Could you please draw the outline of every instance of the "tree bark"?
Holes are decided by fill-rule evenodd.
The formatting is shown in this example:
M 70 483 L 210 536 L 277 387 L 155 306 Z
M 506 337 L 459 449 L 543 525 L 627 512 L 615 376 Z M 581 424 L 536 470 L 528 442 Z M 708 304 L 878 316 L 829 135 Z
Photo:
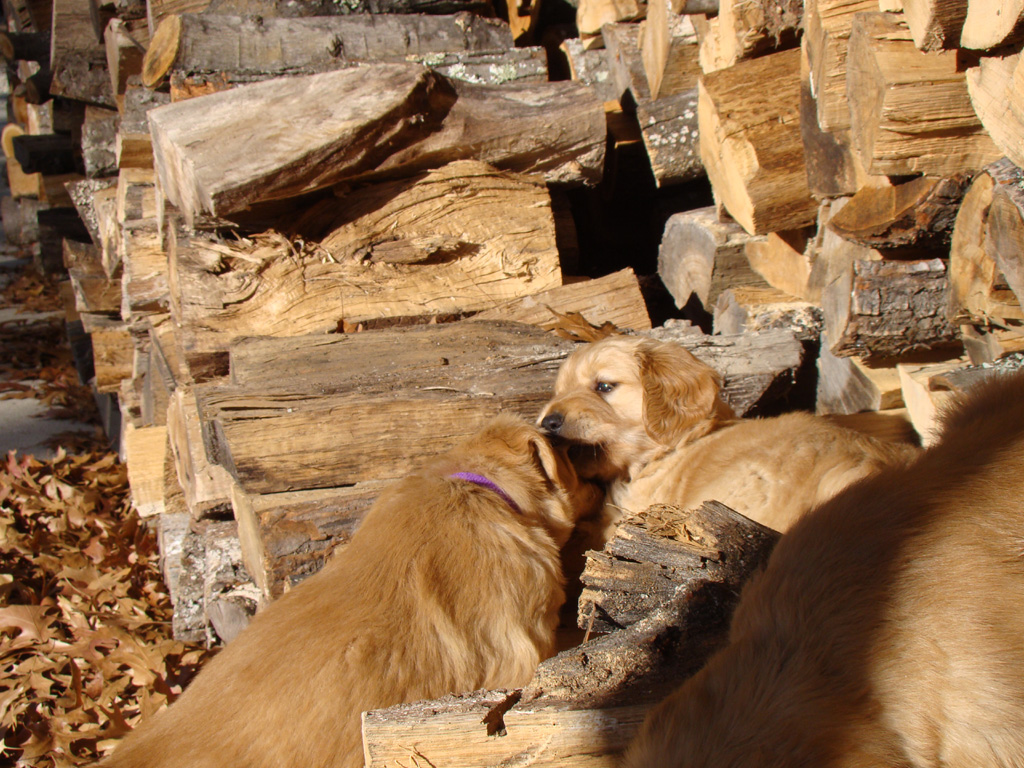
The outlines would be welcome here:
M 671 601 L 681 589 L 693 589 L 698 582 L 707 581 L 737 587 L 764 564 L 780 535 L 715 501 L 708 501 L 693 511 L 667 505 L 652 506 L 643 513 L 622 521 L 602 552 L 589 552 L 582 578 L 584 589 L 579 601 L 579 627 L 597 632 L 606 632 L 632 625 Z
M 839 356 L 870 355 L 896 358 L 921 349 L 954 348 L 960 345 L 959 330 L 947 319 L 948 283 L 945 264 L 939 259 L 916 261 L 854 261 L 852 265 L 851 289 L 844 313 L 839 306 L 826 307 L 825 322 L 832 353 Z
M 411 57 L 422 59 L 445 53 L 502 51 L 514 47 L 508 23 L 467 14 L 445 16 L 369 14 L 291 18 L 195 14 L 165 17 L 147 50 L 142 70 L 143 83 L 152 89 L 164 81 L 172 71 L 186 75 L 215 73 L 230 79 L 252 78 L 263 79 L 283 75 L 313 74 L 350 67 L 353 62 L 409 61 Z

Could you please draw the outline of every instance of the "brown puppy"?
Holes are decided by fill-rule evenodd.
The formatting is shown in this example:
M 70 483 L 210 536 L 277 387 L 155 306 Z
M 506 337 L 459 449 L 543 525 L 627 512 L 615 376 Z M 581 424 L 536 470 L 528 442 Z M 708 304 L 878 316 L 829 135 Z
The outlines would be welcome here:
M 798 522 L 778 544 L 762 574 L 747 585 L 733 619 L 729 643 L 701 671 L 652 711 L 625 759 L 629 768 L 768 768 L 798 766 L 809 768 L 981 768 L 1024 765 L 1024 375 L 1017 374 L 981 387 L 947 418 L 941 440 L 907 468 L 893 468 L 857 484 Z
M 303 768 L 363 766 L 360 712 L 397 703 L 486 688 L 519 687 L 530 679 L 538 662 L 553 653 L 558 612 L 564 596 L 558 549 L 568 538 L 578 515 L 592 513 L 601 503 L 598 487 L 578 481 L 570 462 L 533 426 L 510 416 L 500 416 L 458 447 L 385 490 L 367 514 L 348 546 L 319 572 L 270 605 L 198 675 L 179 700 L 126 738 L 101 765 L 171 768 Z
M 563 364 L 557 378 L 553 397 L 537 420 L 549 433 L 577 444 L 573 456 L 580 474 L 610 484 L 604 517 L 610 528 L 624 514 L 639 512 L 658 502 L 690 508 L 712 498 L 779 532 L 784 531 L 803 513 L 861 477 L 918 454 L 915 447 L 880 440 L 804 412 L 763 419 L 739 419 L 719 397 L 720 381 L 716 372 L 679 345 L 641 337 L 613 336 L 577 349 Z

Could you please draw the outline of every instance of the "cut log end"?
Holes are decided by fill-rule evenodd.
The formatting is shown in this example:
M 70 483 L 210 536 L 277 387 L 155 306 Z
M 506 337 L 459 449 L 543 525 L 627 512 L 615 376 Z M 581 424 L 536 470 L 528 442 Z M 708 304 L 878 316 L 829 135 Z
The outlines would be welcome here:
M 170 15 L 162 20 L 154 34 L 143 60 L 142 71 L 142 83 L 149 88 L 156 88 L 162 83 L 169 73 L 178 54 L 181 40 L 182 28 L 182 22 L 179 15 Z

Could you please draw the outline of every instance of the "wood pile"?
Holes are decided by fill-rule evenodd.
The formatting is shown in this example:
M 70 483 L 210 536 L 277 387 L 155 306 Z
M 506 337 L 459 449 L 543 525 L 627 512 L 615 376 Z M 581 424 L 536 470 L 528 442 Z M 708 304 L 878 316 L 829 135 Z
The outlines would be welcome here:
M 2 200 L 4 235 L 34 251 L 41 270 L 66 273 L 74 300 L 68 310 L 92 347 L 82 376 L 119 405 L 117 436 L 136 507 L 158 530 L 178 638 L 218 643 L 234 637 L 255 610 L 316 570 L 348 539 L 381 487 L 503 409 L 533 417 L 547 398 L 558 366 L 574 345 L 616 329 L 677 339 L 724 374 L 729 403 L 749 416 L 802 407 L 833 414 L 884 410 L 909 417 L 926 443 L 937 405 L 970 376 L 1022 350 L 1024 279 L 1024 22 L 995 16 L 990 2 L 874 1 L 549 0 L 495 7 L 489 0 L 206 3 L 5 0 L 6 32 L 0 35 L 11 91 L 2 142 L 10 194 Z M 660 686 L 695 668 L 719 640 L 731 595 L 774 540 L 714 505 L 702 511 L 651 510 L 587 563 L 578 628 L 603 635 L 547 661 L 527 691 L 485 692 L 365 715 L 366 763 L 497 764 L 505 759 L 540 765 L 610 766 Z M 740 572 L 708 565 L 741 562 Z

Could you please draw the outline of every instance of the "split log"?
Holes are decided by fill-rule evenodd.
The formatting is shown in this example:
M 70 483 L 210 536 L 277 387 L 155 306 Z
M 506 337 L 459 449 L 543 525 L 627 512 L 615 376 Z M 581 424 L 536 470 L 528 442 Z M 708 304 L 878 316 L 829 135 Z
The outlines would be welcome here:
M 921 177 L 883 187 L 862 187 L 827 224 L 831 229 L 848 240 L 879 249 L 904 247 L 931 248 L 938 249 L 949 244 L 955 219 L 964 195 L 974 176 L 973 172 L 961 172 L 945 177 Z
M 4 196 L 0 201 L 0 216 L 2 220 L 3 232 L 6 242 L 15 245 L 30 246 L 39 241 L 38 213 L 40 209 L 45 208 L 47 204 L 31 197 L 22 197 Z
M 25 134 L 12 137 L 12 145 L 15 158 L 26 173 L 38 173 L 48 175 L 56 175 L 74 173 L 81 166 L 76 155 L 77 145 L 70 135 L 62 134 L 33 135 Z
M 1024 173 L 1017 167 L 1008 168 L 1004 165 L 993 170 L 997 183 L 993 191 L 993 198 L 989 211 L 986 248 L 993 256 L 1009 287 L 1020 304 L 1024 295 L 1024 259 L 1021 254 L 1024 247 L 1024 192 L 1021 188 Z
M 117 244 L 119 259 L 123 269 L 122 282 L 122 316 L 129 321 L 137 319 L 146 314 L 168 312 L 169 298 L 167 258 L 158 229 L 156 212 L 158 203 L 155 174 L 152 170 L 131 168 L 120 171 L 118 183 L 116 214 L 118 231 Z
M 38 195 L 39 199 L 48 202 L 51 207 L 73 207 L 73 202 L 67 192 L 67 184 L 85 180 L 84 174 L 76 173 L 52 175 L 39 174 L 39 188 Z
M 475 320 L 500 320 L 531 324 L 551 330 L 557 330 L 562 317 L 572 314 L 578 315 L 585 321 L 596 327 L 607 322 L 618 329 L 647 330 L 651 328 L 651 322 L 639 283 L 631 267 L 602 277 L 576 281 L 549 290 L 515 299 L 492 309 L 484 310 L 473 315 Z
M 151 347 L 152 331 L 144 339 L 147 345 L 144 354 L 137 354 L 136 361 L 137 372 L 135 377 L 138 382 L 139 397 L 142 423 L 148 426 L 161 426 L 166 427 L 168 410 L 173 390 L 167 386 L 167 380 L 162 376 Z
M 778 398 L 785 396 L 795 382 L 797 372 L 803 360 L 804 347 L 791 330 L 774 330 L 731 336 L 707 335 L 691 328 L 681 328 L 667 324 L 644 334 L 657 339 L 679 343 L 719 373 L 723 380 L 721 397 L 742 417 L 770 405 Z
M 816 411 L 820 414 L 852 414 L 896 409 L 904 406 L 898 371 L 893 361 L 856 357 L 838 357 L 832 354 L 826 332 L 821 338 L 820 352 L 817 362 L 818 378 L 816 400 Z
M 0 32 L 0 53 L 6 61 L 13 64 L 18 61 L 31 61 L 39 63 L 42 67 L 47 68 L 49 64 L 51 44 L 49 30 L 44 31 L 28 32 L 7 31 Z
M 854 18 L 858 13 L 878 11 L 878 0 L 806 0 L 803 21 L 805 31 L 804 36 L 810 71 L 811 92 L 816 98 L 818 124 L 823 131 L 839 131 L 850 128 L 850 103 L 847 90 L 847 64 L 848 42 Z
M 679 591 L 702 581 L 737 586 L 762 566 L 780 537 L 778 533 L 710 499 L 697 509 L 687 510 L 669 505 L 655 505 L 622 521 L 602 551 L 589 551 L 582 577 L 584 588 L 579 600 L 578 620 L 580 628 L 602 633 L 630 626 L 670 602 Z
M 165 513 L 156 518 L 156 523 L 161 569 L 173 608 L 171 631 L 173 638 L 181 642 L 206 643 L 206 625 L 202 603 L 202 564 L 196 546 L 196 537 L 189 535 L 189 516 L 186 512 Z
M 553 82 L 542 84 L 512 83 L 500 86 L 480 85 L 468 81 L 451 79 L 449 83 L 457 97 L 439 130 L 416 143 L 400 147 L 371 171 L 355 176 L 353 180 L 373 180 L 408 175 L 464 159 L 472 159 L 488 163 L 501 170 L 542 176 L 548 184 L 557 187 L 570 187 L 596 184 L 602 177 L 607 131 L 604 106 L 587 87 L 571 82 Z
M 698 117 L 698 93 L 696 88 L 654 100 L 639 101 L 636 105 L 637 118 L 656 184 L 660 188 L 693 180 L 705 176 L 705 171 L 700 152 Z
M 76 307 L 79 312 L 100 313 L 119 315 L 121 306 L 121 279 L 110 279 L 103 269 L 98 247 L 92 244 L 77 244 L 66 240 L 64 244 L 65 262 L 74 294 Z M 69 265 L 69 251 L 76 252 L 73 265 Z
M 120 107 L 128 87 L 129 78 L 141 75 L 144 55 L 150 42 L 148 28 L 144 25 L 131 23 L 119 18 L 114 18 L 108 24 L 104 32 L 104 44 L 107 68 L 111 84 L 111 91 Z
M 610 64 L 617 92 L 620 100 L 627 91 L 634 103 L 652 100 L 639 47 L 639 25 L 628 23 L 607 23 L 601 29 L 601 34 L 610 58 Z
M 817 257 L 819 244 L 816 230 L 811 228 L 770 233 L 765 237 L 750 238 L 744 245 L 744 252 L 750 266 L 770 286 L 787 294 L 815 304 L 820 303 L 825 277 L 825 262 Z
M 155 160 L 164 193 L 189 223 L 202 211 L 215 215 L 240 210 L 256 201 L 294 196 L 342 181 L 345 174 L 377 164 L 393 147 L 416 141 L 426 131 L 434 130 L 454 100 L 438 77 L 422 67 L 382 64 L 305 77 L 272 80 L 153 109 L 149 114 Z M 245 141 L 228 142 L 226 136 L 241 136 Z M 275 140 L 283 134 L 294 138 L 285 143 Z M 264 152 L 252 153 L 253 145 L 263 146 Z
M 747 243 L 764 238 L 749 235 L 736 222 L 720 220 L 714 207 L 706 207 L 671 215 L 666 223 L 658 254 L 658 275 L 680 309 L 686 306 L 695 298 L 709 312 L 723 291 L 737 285 L 764 285 L 764 280 L 751 267 L 744 250 Z
M 954 393 L 949 389 L 933 383 L 933 380 L 967 366 L 967 361 L 961 358 L 940 363 L 930 364 L 913 364 L 901 363 L 897 366 L 901 384 L 903 399 L 906 405 L 910 420 L 921 439 L 923 445 L 927 447 L 936 441 L 939 427 L 938 416 L 943 407 L 947 405 Z
M 669 0 L 651 0 L 648 4 L 646 19 L 640 23 L 638 43 L 652 100 L 694 90 L 701 71 L 699 61 L 699 44 L 692 20 L 688 17 L 674 13 L 669 6 Z
M 50 32 L 52 19 L 52 3 L 45 0 L 9 0 L 4 7 L 10 25 L 18 32 Z
M 896 358 L 916 350 L 949 348 L 960 345 L 958 328 L 947 320 L 948 284 L 945 263 L 939 259 L 905 261 L 853 261 L 850 290 L 845 302 L 839 301 L 825 307 L 825 322 L 832 353 L 838 356 L 871 355 Z
M 850 33 L 849 46 L 848 88 L 853 144 L 868 173 L 892 175 L 920 174 L 942 176 L 979 168 L 998 159 L 1002 154 L 984 129 L 971 103 L 965 76 L 956 51 L 920 52 L 914 45 L 909 32 L 896 14 L 866 13 L 857 16 Z
M 810 43 L 805 34 L 801 44 L 800 125 L 809 189 L 817 199 L 851 195 L 866 184 L 867 176 L 852 146 L 852 138 L 848 127 L 825 130 L 819 124 L 818 98 L 815 94 L 808 51 Z
M 90 0 L 53 0 L 50 67 L 52 74 L 50 92 L 54 95 L 116 109 L 116 105 L 106 65 L 106 49 L 94 31 Z
M 24 79 L 17 89 L 22 92 L 29 105 L 42 105 L 52 99 L 50 88 L 52 83 L 53 75 L 49 68 L 44 68 Z
M 246 242 L 223 243 L 197 236 L 169 250 L 172 311 L 181 329 L 179 341 L 191 367 L 206 356 L 226 350 L 232 340 L 249 335 L 287 336 L 347 329 L 384 318 L 428 318 L 478 311 L 558 286 L 561 281 L 549 195 L 541 179 L 498 173 L 483 164 L 465 161 L 408 181 L 380 183 L 349 194 L 339 217 L 337 202 L 328 201 L 320 209 L 307 211 L 306 222 L 325 213 L 332 218 L 320 222 L 328 233 L 313 243 L 302 221 L 296 227 L 309 245 L 300 252 L 286 237 L 270 232 Z
M 99 239 L 97 244 L 101 247 L 101 259 L 104 269 L 109 277 L 121 274 L 120 252 L 118 248 L 117 207 L 117 184 L 106 186 L 98 186 L 92 190 L 92 207 L 95 217 L 95 226 Z
M 990 50 L 1009 43 L 1019 41 L 1024 35 L 1024 3 L 1020 0 L 968 0 L 966 14 L 958 43 L 965 48 L 980 50 Z
M 259 383 L 196 386 L 196 393 L 203 421 L 208 457 L 225 467 L 246 491 L 264 493 L 331 487 L 404 476 L 422 460 L 471 433 L 495 412 L 506 410 L 533 418 L 550 396 L 557 368 L 572 344 L 530 326 L 505 327 L 471 321 L 453 326 L 428 326 L 367 332 L 313 341 L 323 347 L 311 360 L 308 340 L 276 340 L 263 346 L 276 352 L 275 367 L 258 365 Z M 346 352 L 342 366 L 324 367 L 322 361 L 330 350 Z M 246 380 L 233 360 L 232 380 Z M 381 439 L 402 432 L 401 441 Z M 273 370 L 276 387 L 265 378 Z M 332 424 L 345 425 L 341 432 L 328 426 Z
M 123 436 L 123 447 L 129 482 L 132 506 L 141 517 L 148 517 L 161 514 L 164 510 L 164 466 L 167 447 L 167 428 L 162 426 L 150 426 L 137 429 L 128 424 Z
M 743 577 L 739 573 L 724 584 L 711 579 L 679 587 L 671 599 L 624 629 L 617 630 L 542 662 L 531 682 L 519 692 L 494 691 L 411 704 L 363 714 L 363 740 L 367 767 L 380 768 L 410 757 L 437 765 L 501 765 L 527 761 L 538 768 L 571 765 L 580 768 L 610 768 L 620 764 L 620 756 L 650 707 L 700 667 L 723 642 Z M 736 537 L 739 562 L 758 562 L 765 553 L 753 554 L 758 544 Z M 726 531 L 723 536 L 732 541 L 736 531 Z M 724 543 L 704 550 L 709 555 Z
M 1018 88 L 1024 86 L 1024 71 L 1020 67 L 1021 56 L 1019 51 L 1002 55 L 982 56 L 976 65 L 967 68 L 966 77 L 968 91 L 972 105 L 982 124 L 994 142 L 1009 159 L 1018 165 L 1024 164 L 1024 152 L 1021 148 L 1024 141 L 1024 95 L 1018 93 Z
M 699 102 L 700 153 L 710 181 L 720 201 L 738 223 L 751 235 L 802 227 L 813 223 L 817 208 L 808 188 L 799 123 L 799 50 L 789 50 L 739 63 L 727 69 L 706 74 L 701 78 Z M 772 83 L 771 89 L 751 89 L 750 82 Z
M 734 65 L 743 60 L 763 55 L 773 50 L 793 47 L 799 32 L 804 3 L 791 0 L 779 3 L 757 1 L 720 0 L 717 17 L 709 20 L 708 28 L 701 43 L 700 59 L 703 72 L 717 71 Z
M 372 177 L 407 175 L 470 156 L 509 171 L 542 174 L 548 182 L 571 184 L 599 179 L 606 131 L 603 108 L 586 88 L 569 82 L 537 85 L 481 86 L 452 82 L 417 65 L 382 64 L 305 77 L 272 80 L 157 108 L 150 112 L 155 161 L 165 195 L 191 221 L 203 211 L 217 216 L 241 210 L 257 202 L 291 197 L 346 181 Z M 284 145 L 275 140 L 282 132 L 297 138 Z M 267 152 L 252 153 L 253 142 L 266 144 Z M 225 135 L 243 136 L 245 141 L 226 142 Z
M 695 89 L 686 89 L 672 95 L 652 99 L 639 46 L 640 26 L 636 24 L 609 24 L 602 32 L 610 58 L 617 98 L 624 98 L 631 111 L 635 111 L 641 135 L 658 188 L 689 181 L 705 175 L 699 149 L 699 134 L 696 104 L 697 96 Z
M 928 387 L 933 390 L 947 390 L 955 392 L 964 392 L 975 386 L 993 378 L 1013 373 L 1024 367 L 1024 354 L 1018 351 L 1005 356 L 991 364 L 971 365 L 960 367 L 954 367 L 946 372 L 941 372 L 931 377 Z
M 539 47 L 506 48 L 499 51 L 468 51 L 432 53 L 399 57 L 381 57 L 378 61 L 409 62 L 423 65 L 452 80 L 491 86 L 501 86 L 509 83 L 528 84 L 546 83 L 550 80 L 545 49 Z M 224 91 L 237 87 L 293 73 L 276 73 L 269 75 L 237 74 L 221 70 L 207 74 L 186 74 L 175 71 L 170 76 L 170 101 L 175 102 Z M 352 67 L 355 62 L 344 62 L 332 69 Z
M 232 484 L 231 501 L 239 533 L 243 562 L 261 593 L 261 603 L 267 603 L 277 598 L 309 576 L 319 571 L 335 551 L 346 546 L 367 511 L 387 482 L 372 481 L 349 487 L 266 494 L 249 494 L 236 484 Z
M 203 602 L 204 612 L 213 639 L 222 644 L 226 644 L 236 637 L 248 624 L 258 605 L 259 594 L 242 561 L 240 543 L 236 522 L 207 520 L 192 524 L 195 531 L 202 539 L 203 551 Z
M 150 89 L 159 86 L 173 71 L 180 74 L 224 73 L 227 78 L 240 81 L 247 77 L 261 79 L 282 75 L 312 74 L 348 67 L 359 61 L 397 61 L 437 54 L 462 51 L 476 52 L 506 50 L 514 46 L 508 23 L 469 14 L 450 16 L 409 15 L 362 15 L 285 18 L 199 14 L 183 14 L 163 18 L 146 53 L 141 80 Z
M 713 318 L 714 333 L 728 335 L 756 332 L 771 329 L 791 330 L 798 339 L 817 343 L 824 323 L 821 307 L 768 286 L 743 286 L 728 289 L 719 296 L 714 307 Z
M 102 107 L 86 106 L 81 133 L 81 146 L 82 163 L 86 177 L 97 178 L 115 175 L 117 171 L 117 164 L 115 148 L 120 120 L 118 112 Z
M 580 0 L 576 8 L 576 24 L 579 35 L 583 40 L 598 38 L 603 34 L 604 25 L 632 22 L 644 17 L 646 10 L 646 4 L 636 0 Z
M 919 50 L 928 52 L 958 47 L 969 6 L 967 0 L 957 0 L 953 3 L 942 0 L 902 0 L 902 8 L 903 18 L 909 28 L 915 45 Z
M 166 420 L 168 435 L 179 485 L 183 492 L 186 508 L 193 519 L 221 516 L 230 509 L 231 479 L 223 467 L 210 462 L 206 456 L 198 407 L 194 390 L 183 386 L 175 390 L 169 400 Z
M 956 217 L 950 246 L 949 265 L 950 300 L 949 318 L 955 322 L 963 320 L 984 325 L 1004 323 L 1008 320 L 1024 321 L 1024 312 L 1018 299 L 1008 284 L 998 264 L 999 256 L 994 250 L 996 243 L 990 235 L 990 211 L 997 184 L 1018 183 L 1024 180 L 1024 174 L 1006 158 L 984 170 L 976 177 L 964 197 Z
M 170 103 L 170 95 L 139 86 L 129 86 L 124 94 L 123 107 L 120 125 L 115 142 L 115 150 L 118 168 L 136 167 L 141 168 L 153 168 L 152 140 L 148 120 L 148 110 Z
M 1024 352 L 1024 336 L 1020 335 L 1020 323 L 1007 323 L 1011 327 L 1004 328 L 994 325 L 987 326 L 975 325 L 961 325 L 961 331 L 966 355 L 972 365 L 981 365 L 990 364 L 1010 355 Z
M 612 101 L 619 102 L 624 93 L 616 85 L 616 79 L 612 70 L 609 49 L 605 48 L 587 49 L 579 38 L 575 37 L 564 40 L 558 47 L 565 56 L 569 66 L 571 79 L 581 83 L 592 89 L 603 102 Z
M 86 332 L 90 334 L 93 350 L 96 389 L 102 393 L 119 393 L 121 386 L 121 381 L 132 376 L 133 367 L 134 347 L 129 330 L 120 318 L 112 319 L 104 315 L 82 314 Z
M 25 135 L 25 129 L 16 123 L 8 122 L 3 128 L 0 135 L 5 161 L 8 186 L 12 197 L 16 199 L 31 197 L 37 197 L 42 174 L 26 172 L 21 166 L 14 153 L 14 139 Z

